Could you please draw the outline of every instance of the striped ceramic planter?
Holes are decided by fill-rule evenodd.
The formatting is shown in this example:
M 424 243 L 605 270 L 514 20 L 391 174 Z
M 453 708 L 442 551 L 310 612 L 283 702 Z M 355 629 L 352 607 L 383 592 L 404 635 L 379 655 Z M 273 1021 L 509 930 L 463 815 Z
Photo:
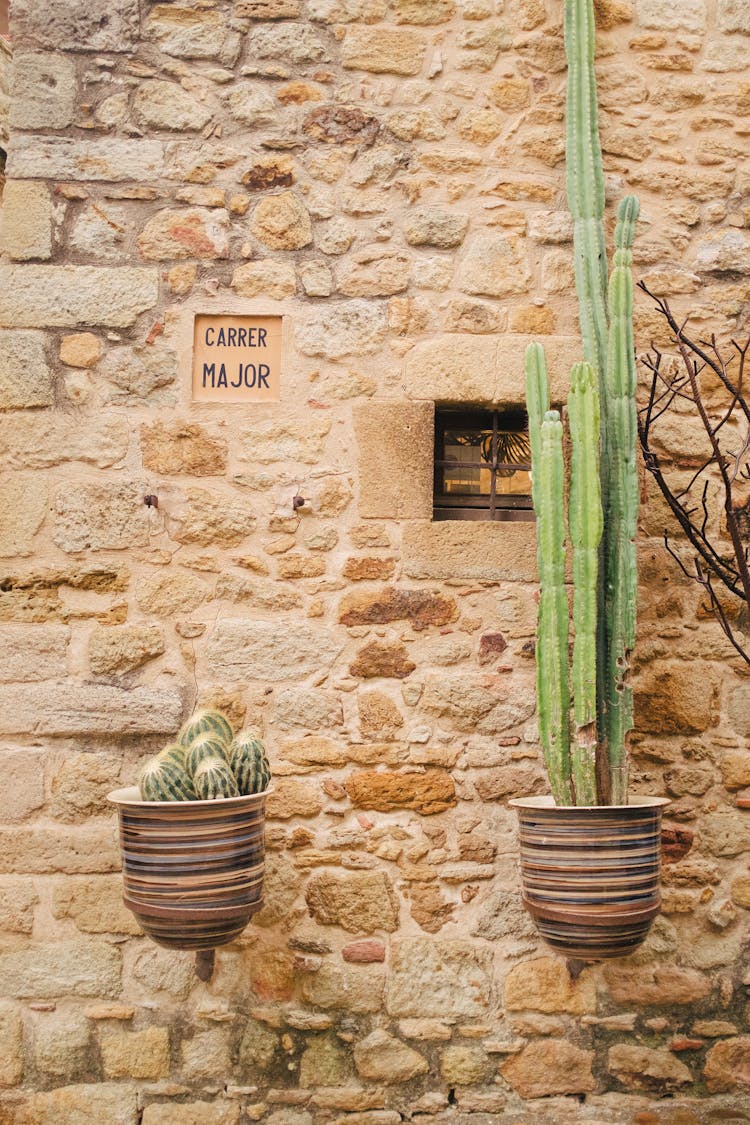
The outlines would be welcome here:
M 266 792 L 227 799 L 175 802 L 144 802 L 138 788 L 134 787 L 111 792 L 108 799 L 117 806 L 123 867 L 124 903 L 134 914 L 144 931 L 158 944 L 174 949 L 191 950 L 208 949 L 233 941 L 261 907 L 264 866 L 264 833 Z
M 668 800 L 660 797 L 635 797 L 628 806 L 556 807 L 550 795 L 510 800 L 518 812 L 520 828 L 521 870 L 524 906 L 532 915 L 542 937 L 561 955 L 578 960 L 593 961 L 627 955 L 643 942 L 660 907 L 659 877 L 661 813 Z

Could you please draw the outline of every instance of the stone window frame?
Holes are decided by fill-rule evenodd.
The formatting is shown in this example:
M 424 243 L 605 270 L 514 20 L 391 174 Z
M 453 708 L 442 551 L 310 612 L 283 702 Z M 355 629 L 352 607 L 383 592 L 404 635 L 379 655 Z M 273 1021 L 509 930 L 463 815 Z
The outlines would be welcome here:
M 502 407 L 491 403 L 473 403 L 449 404 L 435 403 L 434 446 L 433 521 L 460 520 L 500 522 L 533 522 L 535 518 L 530 493 L 516 494 L 516 498 L 498 499 L 495 489 L 497 473 L 503 466 L 497 462 L 497 434 L 504 431 L 519 433 L 528 432 L 528 422 L 525 408 L 522 404 Z M 448 466 L 445 458 L 439 455 L 444 452 L 444 430 L 452 415 L 465 420 L 463 424 L 467 430 L 491 429 L 493 433 L 493 450 L 491 462 L 487 462 L 491 476 L 490 494 L 486 504 L 471 503 L 467 495 L 465 503 L 450 503 L 441 486 L 442 472 Z M 528 460 L 507 462 L 507 464 L 530 472 L 530 449 Z

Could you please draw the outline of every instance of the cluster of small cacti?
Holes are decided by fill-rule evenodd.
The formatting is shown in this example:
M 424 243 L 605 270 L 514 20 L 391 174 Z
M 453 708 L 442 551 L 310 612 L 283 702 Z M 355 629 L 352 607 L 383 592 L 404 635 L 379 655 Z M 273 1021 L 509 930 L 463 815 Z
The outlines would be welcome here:
M 249 729 L 234 735 L 231 725 L 221 712 L 211 709 L 203 709 L 196 712 L 182 727 L 176 739 L 146 764 L 140 776 L 141 797 L 147 801 L 173 801 L 206 800 L 235 797 L 264 791 L 270 782 L 270 768 L 263 744 L 258 733 Z

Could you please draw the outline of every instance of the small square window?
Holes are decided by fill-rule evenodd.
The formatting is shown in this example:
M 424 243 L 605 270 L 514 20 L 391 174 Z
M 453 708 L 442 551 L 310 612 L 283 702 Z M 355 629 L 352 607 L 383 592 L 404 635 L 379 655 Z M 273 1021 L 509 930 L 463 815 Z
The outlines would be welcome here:
M 433 520 L 534 520 L 531 494 L 530 457 L 527 416 L 524 411 L 438 408 L 436 412 Z

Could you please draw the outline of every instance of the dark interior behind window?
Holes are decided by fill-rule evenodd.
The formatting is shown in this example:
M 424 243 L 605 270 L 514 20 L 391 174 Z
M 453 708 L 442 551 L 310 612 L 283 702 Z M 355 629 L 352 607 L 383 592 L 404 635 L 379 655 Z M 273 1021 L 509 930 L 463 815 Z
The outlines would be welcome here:
M 526 413 L 521 410 L 453 409 L 437 408 L 435 424 L 434 519 L 509 520 L 534 520 L 531 498 L 530 457 Z

